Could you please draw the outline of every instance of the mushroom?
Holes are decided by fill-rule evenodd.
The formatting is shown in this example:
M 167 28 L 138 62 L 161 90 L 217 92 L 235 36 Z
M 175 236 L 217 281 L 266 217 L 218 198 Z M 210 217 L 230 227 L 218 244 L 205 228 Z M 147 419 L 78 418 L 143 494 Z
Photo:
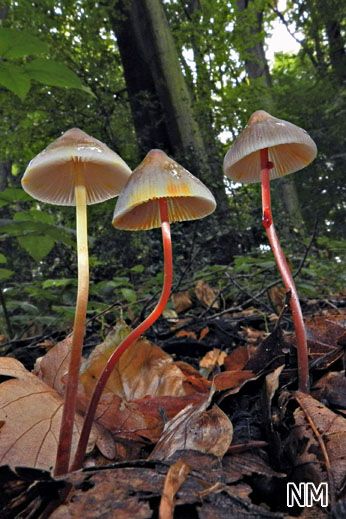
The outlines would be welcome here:
M 290 295 L 290 305 L 297 341 L 298 371 L 299 389 L 305 392 L 309 391 L 309 378 L 308 355 L 306 333 L 300 304 L 293 277 L 287 262 L 274 227 L 271 208 L 270 185 L 270 179 L 279 177 L 299 170 L 305 167 L 316 157 L 317 151 L 316 145 L 306 131 L 289 122 L 274 117 L 260 109 L 252 114 L 246 127 L 229 150 L 224 159 L 224 173 L 233 180 L 240 182 L 261 182 L 263 215 L 262 221 L 280 273 L 286 289 Z
M 172 252 L 170 226 L 171 222 L 199 219 L 211 214 L 216 209 L 216 202 L 211 192 L 203 183 L 180 165 L 160 150 L 151 150 L 132 174 L 118 199 L 113 218 L 113 226 L 126 230 L 146 230 L 161 227 L 164 253 L 164 283 L 159 301 L 150 315 L 125 338 L 108 360 L 104 369 L 97 382 L 87 410 L 72 470 L 80 469 L 83 461 L 90 432 L 98 403 L 108 379 L 117 362 L 126 349 L 130 347 L 161 315 L 166 305 L 170 295 L 173 275 Z
M 124 161 L 103 143 L 78 129 L 73 128 L 64 133 L 31 161 L 26 170 L 22 179 L 22 185 L 25 191 L 38 200 L 58 205 L 76 206 L 76 223 L 78 267 L 78 288 L 72 340 L 71 355 L 67 380 L 55 471 L 56 475 L 68 472 L 76 404 L 78 380 L 84 336 L 89 286 L 89 272 L 87 226 L 87 211 L 86 206 L 104 201 L 118 195 L 132 172 Z

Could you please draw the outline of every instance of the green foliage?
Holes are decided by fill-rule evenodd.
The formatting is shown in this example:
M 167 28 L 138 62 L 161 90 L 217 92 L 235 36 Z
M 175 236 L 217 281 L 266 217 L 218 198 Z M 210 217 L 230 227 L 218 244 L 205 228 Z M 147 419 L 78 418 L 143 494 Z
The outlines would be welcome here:
M 93 3 L 70 0 L 59 3 L 43 0 L 33 6 L 27 2 L 9 2 L 10 10 L 0 29 L 0 94 L 1 120 L 0 163 L 10 169 L 5 179 L 6 190 L 0 192 L 0 279 L 14 331 L 27 333 L 70 328 L 73 320 L 76 292 L 75 217 L 73 209 L 52 207 L 32 200 L 20 187 L 20 179 L 30 159 L 68 128 L 77 126 L 105 142 L 135 168 L 139 157 L 132 111 L 153 103 L 146 89 L 136 99 L 132 98 L 124 77 L 121 58 L 114 34 L 114 17 L 118 18 L 117 6 L 106 2 L 95 7 Z M 252 46 L 265 40 L 265 31 L 256 31 L 257 13 L 262 12 L 266 30 L 277 18 L 270 2 L 259 0 L 249 2 L 247 11 L 240 12 L 236 3 L 224 0 L 205 0 L 201 3 L 170 0 L 164 6 L 180 57 L 183 72 L 190 89 L 194 110 L 214 170 L 220 170 L 224 153 L 254 110 L 264 108 L 269 97 L 275 108 L 275 114 L 308 129 L 319 146 L 319 157 L 310 167 L 294 176 L 306 225 L 306 234 L 311 235 L 317 217 L 319 235 L 298 278 L 298 288 L 304 296 L 323 297 L 341 291 L 345 280 L 341 260 L 345 255 L 343 237 L 345 212 L 344 200 L 345 143 L 345 92 L 331 58 L 326 23 L 336 14 L 341 21 L 341 2 L 288 2 L 284 16 L 291 25 L 303 33 L 301 52 L 297 55 L 278 54 L 271 70 L 272 87 L 270 92 L 261 79 L 249 78 L 245 67 Z M 271 252 L 265 249 L 266 239 L 261 226 L 259 185 L 238 186 L 226 181 L 230 215 L 216 228 L 209 220 L 172 226 L 175 260 L 175 281 L 181 277 L 188 287 L 198 279 L 206 280 L 219 289 L 226 288 L 225 298 L 231 304 L 259 291 L 278 276 Z M 130 233 L 115 231 L 110 224 L 115 201 L 88 207 L 91 279 L 88 319 L 114 306 L 99 318 L 112 323 L 122 309 L 125 318 L 133 319 L 150 299 L 158 296 L 162 284 L 160 232 Z M 288 229 L 286 215 L 273 195 L 274 210 L 280 235 L 285 237 L 285 249 L 296 269 L 304 252 L 305 236 L 297 236 Z M 230 277 L 236 279 L 245 292 L 231 283 Z M 197 175 L 201 165 L 195 164 Z
M 14 63 L 10 60 L 48 53 L 49 45 L 26 31 L 0 27 L 0 54 L 2 58 L 0 65 L 0 84 L 15 94 L 23 101 L 30 89 L 32 80 L 36 81 L 44 85 L 79 89 L 91 93 L 89 89 L 85 86 L 77 75 L 64 64 L 49 59 L 35 58 L 30 61 L 26 60 Z
M 0 30 L 0 53 L 3 58 L 8 59 L 16 59 L 32 55 L 37 55 L 47 53 L 49 49 L 47 44 L 31 34 L 29 31 L 21 30 L 20 31 L 12 28 L 5 28 L 3 26 Z

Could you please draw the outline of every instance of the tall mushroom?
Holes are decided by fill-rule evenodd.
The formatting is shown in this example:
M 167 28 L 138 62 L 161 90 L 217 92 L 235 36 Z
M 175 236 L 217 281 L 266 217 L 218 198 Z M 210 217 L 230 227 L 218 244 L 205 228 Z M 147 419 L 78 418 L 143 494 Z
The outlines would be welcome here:
M 83 461 L 90 432 L 98 403 L 108 379 L 117 362 L 125 350 L 139 338 L 159 317 L 162 313 L 170 296 L 173 274 L 172 250 L 170 228 L 170 223 L 175 222 L 202 218 L 215 211 L 216 203 L 212 194 L 204 184 L 176 162 L 160 150 L 151 150 L 142 162 L 133 172 L 118 199 L 112 222 L 115 227 L 126 230 L 146 230 L 161 227 L 164 253 L 164 283 L 160 298 L 154 309 L 146 319 L 130 333 L 118 347 L 109 359 L 97 382 L 88 408 L 72 468 L 75 470 L 81 467 Z
M 274 117 L 264 111 L 260 110 L 252 114 L 246 127 L 236 140 L 224 158 L 224 173 L 232 179 L 239 182 L 261 182 L 263 215 L 262 221 L 280 273 L 286 289 L 290 294 L 290 305 L 297 342 L 299 390 L 307 392 L 309 387 L 308 353 L 306 335 L 302 312 L 295 284 L 284 254 L 281 248 L 275 229 L 272 216 L 270 190 L 270 180 L 299 170 L 305 167 L 316 157 L 317 151 L 316 145 L 306 131 L 289 122 Z
M 62 474 L 68 471 L 75 413 L 78 381 L 85 327 L 89 287 L 89 272 L 87 226 L 87 205 L 98 203 L 117 196 L 125 184 L 131 173 L 130 169 L 124 161 L 103 143 L 78 129 L 74 128 L 69 130 L 51 144 L 31 161 L 26 170 L 22 179 L 22 185 L 25 191 L 38 200 L 58 205 L 71 206 L 76 206 L 76 223 L 78 267 L 78 286 L 71 352 L 71 356 L 66 386 L 64 403 L 55 470 L 56 475 Z

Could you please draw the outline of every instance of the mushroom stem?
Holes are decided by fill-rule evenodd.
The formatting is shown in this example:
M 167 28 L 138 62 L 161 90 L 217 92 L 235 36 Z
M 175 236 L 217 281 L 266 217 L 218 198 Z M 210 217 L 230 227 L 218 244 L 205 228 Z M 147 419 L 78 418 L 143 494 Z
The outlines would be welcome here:
M 88 248 L 87 225 L 87 196 L 83 172 L 80 163 L 76 161 L 75 166 L 77 169 L 75 190 L 76 212 L 77 249 L 78 265 L 78 285 L 76 307 L 74 322 L 70 361 L 66 386 L 62 418 L 59 439 L 55 469 L 55 475 L 67 474 L 69 468 L 73 431 L 75 416 L 79 374 L 82 354 L 83 343 L 85 332 L 85 327 L 89 287 L 89 269 Z
M 110 375 L 121 356 L 161 315 L 168 301 L 172 287 L 173 273 L 172 248 L 171 239 L 170 226 L 168 214 L 168 207 L 166 199 L 159 199 L 159 203 L 164 256 L 164 282 L 160 298 L 152 313 L 124 339 L 108 360 L 97 382 L 88 407 L 85 418 L 75 457 L 72 465 L 71 470 L 78 470 L 82 465 L 85 454 L 90 433 L 99 400 Z
M 286 289 L 290 296 L 290 305 L 292 317 L 296 335 L 297 345 L 298 369 L 298 376 L 299 390 L 305 392 L 309 392 L 309 376 L 308 353 L 306 334 L 301 308 L 296 288 L 292 274 L 281 246 L 274 226 L 271 209 L 270 184 L 270 170 L 274 166 L 268 159 L 268 148 L 260 150 L 261 166 L 262 207 L 263 211 L 262 221 L 281 276 Z

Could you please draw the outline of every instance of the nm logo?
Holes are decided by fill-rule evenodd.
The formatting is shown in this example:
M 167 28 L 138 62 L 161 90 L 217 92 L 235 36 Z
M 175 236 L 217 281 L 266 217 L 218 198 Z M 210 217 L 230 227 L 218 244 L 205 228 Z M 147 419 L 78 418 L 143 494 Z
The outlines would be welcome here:
M 296 505 L 300 507 L 312 507 L 314 503 L 319 501 L 321 507 L 328 507 L 328 483 L 320 483 L 317 487 L 311 482 L 304 482 L 297 485 L 292 482 L 287 482 L 287 506 L 292 507 Z

